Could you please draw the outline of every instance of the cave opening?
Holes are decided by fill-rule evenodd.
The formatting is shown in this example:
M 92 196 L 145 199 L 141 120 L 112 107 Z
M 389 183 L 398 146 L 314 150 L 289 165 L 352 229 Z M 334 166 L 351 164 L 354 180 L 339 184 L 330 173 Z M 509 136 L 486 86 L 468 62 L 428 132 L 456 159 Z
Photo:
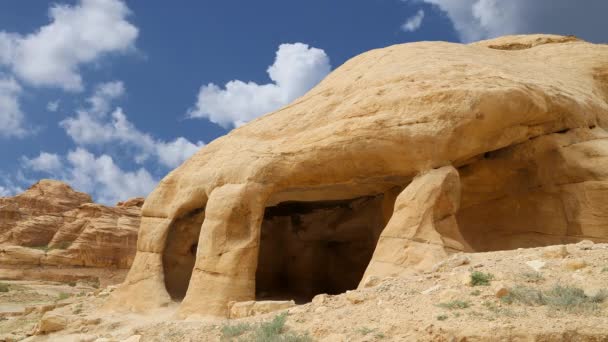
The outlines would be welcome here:
M 259 257 L 256 275 L 256 300 L 294 300 L 298 303 L 308 302 L 316 295 L 321 293 L 338 294 L 357 287 L 370 261 L 379 237 L 392 212 L 386 213 L 386 202 L 383 194 L 336 201 L 298 202 L 292 201 L 279 203 L 278 205 L 266 208 L 261 230 Z
M 199 208 L 189 212 L 177 219 L 172 223 L 167 237 L 165 250 L 163 254 L 163 264 L 165 285 L 168 292 L 173 300 L 180 300 L 184 298 L 187 290 L 195 263 L 199 237 L 202 224 L 204 220 L 204 208 Z

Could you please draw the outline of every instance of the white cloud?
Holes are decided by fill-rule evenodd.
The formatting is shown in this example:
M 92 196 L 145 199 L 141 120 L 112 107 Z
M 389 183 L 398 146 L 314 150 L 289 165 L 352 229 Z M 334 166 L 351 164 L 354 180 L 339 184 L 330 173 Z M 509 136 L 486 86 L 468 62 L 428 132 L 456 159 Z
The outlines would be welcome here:
M 204 144 L 199 141 L 196 145 L 181 136 L 172 142 L 164 143 L 166 142 L 157 142 L 155 145 L 157 155 L 160 162 L 165 165 L 171 167 L 175 167 L 179 165 L 199 150 Z
M 12 77 L 5 78 L 4 79 L 0 73 L 0 137 L 23 136 L 26 132 L 23 127 L 24 115 L 20 107 L 19 100 L 18 98 L 22 91 L 20 86 Z
M 37 157 L 30 159 L 24 156 L 22 159 L 24 166 L 31 169 L 35 171 L 51 172 L 55 171 L 60 170 L 62 166 L 62 162 L 60 161 L 60 157 L 56 154 L 49 153 L 45 152 L 41 152 Z
M 52 101 L 48 102 L 47 107 L 46 107 L 49 112 L 57 112 L 59 108 L 60 102 L 59 100 L 54 100 L 56 101 Z
M 82 0 L 74 6 L 55 4 L 49 10 L 50 23 L 33 33 L 24 36 L 13 33 L 0 32 L 0 63 L 9 66 L 20 79 L 36 86 L 55 86 L 70 91 L 78 91 L 83 89 L 82 79 L 79 70 L 82 64 L 93 62 L 105 54 L 117 52 L 125 52 L 134 48 L 134 43 L 138 35 L 138 29 L 125 19 L 131 13 L 125 3 L 119 0 Z
M 93 194 L 98 202 L 106 204 L 113 204 L 121 200 L 133 197 L 142 196 L 146 196 L 156 185 L 158 181 L 146 170 L 142 168 L 131 172 L 123 170 L 115 164 L 113 160 L 110 156 L 103 154 L 97 157 L 85 149 L 81 148 L 69 152 L 67 156 L 67 160 L 70 166 L 65 175 L 64 180 L 80 191 L 84 191 Z
M 411 32 L 415 31 L 420 28 L 421 25 L 423 21 L 425 14 L 426 13 L 422 10 L 418 10 L 418 12 L 413 16 L 407 19 L 406 21 L 401 27 L 402 30 L 407 32 Z
M 136 148 L 139 154 L 135 157 L 135 161 L 140 163 L 152 156 L 165 166 L 171 168 L 177 167 L 205 144 L 200 141 L 195 144 L 182 137 L 178 138 L 172 142 L 166 142 L 156 139 L 149 134 L 142 132 L 129 121 L 126 115 L 120 107 L 116 108 L 108 116 L 108 111 L 111 107 L 111 101 L 124 94 L 125 90 L 122 82 L 116 81 L 102 84 L 96 88 L 94 95 L 88 99 L 91 108 L 78 110 L 75 117 L 70 117 L 64 120 L 60 124 L 77 145 L 100 145 L 118 143 Z
M 582 2 L 567 0 L 511 0 L 507 1 L 501 0 L 421 0 L 427 3 L 435 5 L 446 14 L 451 20 L 462 41 L 468 42 L 510 34 L 538 33 L 573 34 L 588 40 L 602 42 L 608 42 L 608 22 L 604 13 L 608 13 L 608 1 L 602 0 L 589 0 Z M 420 1 L 418 0 L 404 0 L 408 1 Z
M 91 106 L 89 112 L 90 112 L 96 115 L 104 115 L 109 112 L 113 100 L 119 98 L 125 94 L 125 89 L 124 85 L 122 81 L 114 81 L 110 82 L 102 83 L 96 86 L 94 93 L 91 97 L 87 99 Z
M 267 70 L 269 76 L 273 83 L 263 84 L 234 80 L 227 83 L 223 89 L 212 83 L 202 86 L 199 91 L 197 102 L 188 112 L 189 116 L 195 118 L 205 118 L 226 128 L 233 126 L 239 126 L 259 116 L 277 109 L 289 103 L 309 90 L 324 78 L 331 70 L 329 58 L 323 50 L 300 43 L 284 44 L 279 46 L 274 63 Z

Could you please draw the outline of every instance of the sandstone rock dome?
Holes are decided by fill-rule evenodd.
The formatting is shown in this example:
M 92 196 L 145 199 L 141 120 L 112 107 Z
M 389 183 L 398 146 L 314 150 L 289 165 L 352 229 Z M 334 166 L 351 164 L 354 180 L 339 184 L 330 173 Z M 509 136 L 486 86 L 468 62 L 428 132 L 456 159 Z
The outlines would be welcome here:
M 135 260 L 126 281 L 110 300 L 109 307 L 146 310 L 181 299 L 180 315 L 227 315 L 231 302 L 259 299 L 286 299 L 307 300 L 317 293 L 336 293 L 351 289 L 373 276 L 384 277 L 427 269 L 446 256 L 457 251 L 487 251 L 565 243 L 583 239 L 608 242 L 608 45 L 591 44 L 571 37 L 534 35 L 507 37 L 466 45 L 442 42 L 418 42 L 369 51 L 346 62 L 304 96 L 284 108 L 260 118 L 211 143 L 163 179 L 144 204 Z

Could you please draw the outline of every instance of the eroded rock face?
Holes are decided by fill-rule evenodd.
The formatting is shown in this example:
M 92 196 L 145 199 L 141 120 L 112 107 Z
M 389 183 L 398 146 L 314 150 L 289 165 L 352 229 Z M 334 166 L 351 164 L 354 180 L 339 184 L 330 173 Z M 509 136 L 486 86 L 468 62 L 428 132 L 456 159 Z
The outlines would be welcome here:
M 116 208 L 93 203 L 89 195 L 75 191 L 66 184 L 51 180 L 41 180 L 23 193 L 13 197 L 0 198 L 0 267 L 48 266 L 69 267 L 73 266 L 115 268 L 128 268 L 134 258 L 138 227 L 140 222 L 140 207 L 143 203 L 143 199 L 134 199 L 119 203 Z
M 211 143 L 163 179 L 144 204 L 135 260 L 126 281 L 110 300 L 109 307 L 147 310 L 171 302 L 163 262 L 172 242 L 181 237 L 190 244 L 180 252 L 196 248 L 184 262 L 194 265 L 180 309 L 180 316 L 199 315 L 228 316 L 228 303 L 254 300 L 266 267 L 285 267 L 290 262 L 268 263 L 264 249 L 293 248 L 304 252 L 295 259 L 299 272 L 317 272 L 301 260 L 323 260 L 316 248 L 302 242 L 315 235 L 315 245 L 338 246 L 359 240 L 365 243 L 379 239 L 365 273 L 374 279 L 429 268 L 446 256 L 457 251 L 478 251 L 547 245 L 581 239 L 605 242 L 608 237 L 608 90 L 608 46 L 592 44 L 569 37 L 535 35 L 506 37 L 467 45 L 439 42 L 419 42 L 370 51 L 347 61 L 311 91 L 288 106 L 256 120 Z M 315 204 L 336 201 L 351 205 L 361 198 L 381 198 L 362 218 L 345 207 L 315 209 Z M 304 202 L 314 208 L 306 214 L 295 210 L 268 216 L 271 207 Z M 269 299 L 292 285 L 287 269 L 285 278 L 271 281 Z M 361 267 L 356 257 L 340 268 Z M 193 212 L 199 212 L 202 226 L 190 219 Z M 270 231 L 274 242 L 263 241 Z M 278 258 L 290 258 L 284 249 Z M 333 222 L 322 221 L 333 215 Z M 320 270 L 332 270 L 324 264 Z

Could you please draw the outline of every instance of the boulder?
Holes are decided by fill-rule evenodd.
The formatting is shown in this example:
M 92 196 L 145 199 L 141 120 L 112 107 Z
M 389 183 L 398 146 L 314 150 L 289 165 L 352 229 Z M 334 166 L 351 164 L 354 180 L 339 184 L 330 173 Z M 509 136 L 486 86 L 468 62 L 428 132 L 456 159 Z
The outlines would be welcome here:
M 149 310 L 182 299 L 178 316 L 202 315 L 229 316 L 229 302 L 255 300 L 256 296 L 312 299 L 317 293 L 339 293 L 357 287 L 362 279 L 425 272 L 454 253 L 537 247 L 587 240 L 608 242 L 608 131 L 608 45 L 593 44 L 571 37 L 534 35 L 506 37 L 467 45 L 444 42 L 415 42 L 369 51 L 344 63 L 308 93 L 287 106 L 240 127 L 209 144 L 166 176 L 144 203 L 135 259 L 124 286 L 111 295 L 108 307 Z
M 56 313 L 50 312 L 46 312 L 41 318 L 37 326 L 35 334 L 37 335 L 46 334 L 59 331 L 65 329 L 68 323 L 68 317 Z
M 565 245 L 559 245 L 557 246 L 553 246 L 547 247 L 542 250 L 541 256 L 546 259 L 559 259 L 564 258 L 569 255 L 569 253 Z
M 269 313 L 275 311 L 287 309 L 296 305 L 292 299 L 291 301 L 255 301 L 237 302 L 232 304 L 230 311 L 230 318 L 234 319 L 241 318 L 263 314 Z

